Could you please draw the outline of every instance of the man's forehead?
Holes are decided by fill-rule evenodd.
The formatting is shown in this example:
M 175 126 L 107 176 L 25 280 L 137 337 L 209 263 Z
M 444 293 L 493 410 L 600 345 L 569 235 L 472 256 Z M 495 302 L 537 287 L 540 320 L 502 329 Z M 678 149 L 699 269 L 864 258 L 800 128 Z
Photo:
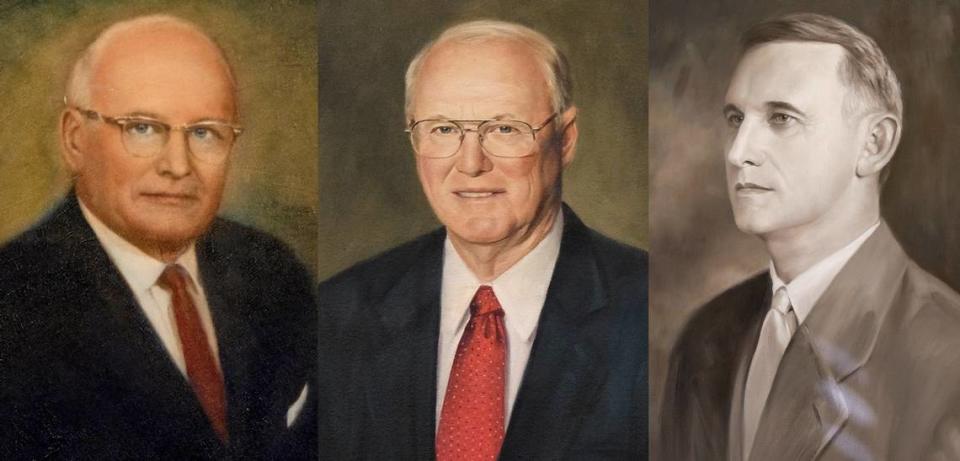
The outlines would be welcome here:
M 137 100 L 148 102 L 152 98 L 157 99 L 170 98 L 172 103 L 180 104 L 203 101 L 183 101 L 181 95 L 218 97 L 227 105 L 233 106 L 233 85 L 230 70 L 220 51 L 213 42 L 199 32 L 183 27 L 146 27 L 126 30 L 110 38 L 110 42 L 104 43 L 93 65 L 90 84 L 93 99 L 107 103 L 119 96 L 137 96 Z
M 780 41 L 762 44 L 752 47 L 742 56 L 732 77 L 726 96 L 726 104 L 759 104 L 771 101 L 781 101 L 802 100 L 825 95 L 836 96 L 838 91 L 844 91 L 844 86 L 840 79 L 839 66 L 845 58 L 845 50 L 840 45 L 820 42 L 798 41 Z
M 543 99 L 549 102 L 549 89 L 544 68 L 533 50 L 528 46 L 514 40 L 489 39 L 480 41 L 452 41 L 437 45 L 426 57 L 417 82 L 417 104 L 428 104 L 445 100 L 452 102 L 459 99 L 465 102 L 473 100 L 515 100 L 522 97 L 525 101 Z

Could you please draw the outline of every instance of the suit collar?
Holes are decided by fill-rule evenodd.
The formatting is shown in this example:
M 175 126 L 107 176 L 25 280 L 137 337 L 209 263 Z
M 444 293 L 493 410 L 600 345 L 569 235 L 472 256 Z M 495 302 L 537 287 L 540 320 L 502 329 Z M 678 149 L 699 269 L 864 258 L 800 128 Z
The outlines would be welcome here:
M 887 224 L 883 222 L 840 271 L 816 304 L 802 330 L 810 336 L 812 345 L 837 380 L 842 380 L 861 367 L 868 359 L 876 342 L 880 327 L 892 304 L 907 266 L 908 258 L 896 240 Z
M 866 363 L 872 353 L 880 328 L 896 297 L 908 260 L 886 223 L 882 223 L 840 271 L 816 304 L 809 317 L 794 336 L 785 352 L 763 413 L 751 459 L 813 459 L 825 448 L 844 425 L 854 404 L 845 393 L 843 381 Z
M 58 274 L 64 279 L 77 284 L 76 311 L 62 314 L 76 317 L 70 323 L 81 353 L 89 354 L 89 362 L 104 365 L 102 379 L 115 383 L 122 383 L 134 401 L 142 403 L 143 407 L 131 410 L 163 415 L 179 421 L 181 426 L 195 427 L 211 441 L 218 439 L 197 401 L 183 395 L 193 396 L 192 389 L 169 356 L 161 341 L 138 305 L 133 294 L 116 267 L 110 260 L 93 231 L 84 218 L 75 195 L 70 193 L 63 204 L 48 216 L 39 233 L 49 244 L 61 249 L 64 260 L 64 270 L 73 275 Z

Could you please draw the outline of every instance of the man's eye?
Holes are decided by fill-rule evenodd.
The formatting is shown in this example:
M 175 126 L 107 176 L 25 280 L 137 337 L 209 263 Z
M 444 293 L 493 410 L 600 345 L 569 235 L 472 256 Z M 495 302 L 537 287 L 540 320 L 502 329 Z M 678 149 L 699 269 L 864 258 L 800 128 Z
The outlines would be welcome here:
M 133 134 L 140 136 L 146 136 L 155 134 L 159 131 L 156 125 L 152 123 L 146 122 L 137 121 L 133 121 L 126 124 L 125 128 L 128 133 Z
M 771 124 L 779 126 L 785 126 L 790 124 L 796 120 L 795 118 L 789 115 L 782 113 L 773 113 L 769 120 Z
M 512 126 L 508 125 L 498 125 L 494 127 L 497 134 L 504 134 L 506 135 L 510 134 L 514 134 L 518 132 L 518 130 Z
M 726 116 L 727 123 L 731 127 L 738 128 L 742 123 L 744 118 L 742 114 L 736 113 L 731 113 Z
M 224 138 L 217 130 L 212 127 L 204 126 L 197 126 L 189 129 L 189 134 L 194 138 L 201 140 L 216 140 Z
M 458 131 L 455 125 L 437 125 L 431 129 L 431 134 L 440 135 L 449 135 L 456 134 Z

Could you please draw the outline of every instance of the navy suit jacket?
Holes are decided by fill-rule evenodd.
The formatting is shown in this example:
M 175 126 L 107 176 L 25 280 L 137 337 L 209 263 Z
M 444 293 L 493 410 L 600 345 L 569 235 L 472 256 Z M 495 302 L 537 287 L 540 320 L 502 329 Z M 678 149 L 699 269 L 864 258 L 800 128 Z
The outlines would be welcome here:
M 315 441 L 315 410 L 307 407 L 289 430 L 286 425 L 286 411 L 315 374 L 315 306 L 310 276 L 287 248 L 270 236 L 219 218 L 196 244 L 198 264 L 215 327 L 226 391 L 229 443 L 225 447 L 215 435 L 188 382 L 170 358 L 130 290 L 83 217 L 73 194 L 40 224 L 0 249 L 0 454 L 1 459 L 249 459 L 309 456 Z
M 560 252 L 539 322 L 536 336 L 500 454 L 501 460 L 535 460 L 646 459 L 647 447 L 647 255 L 641 251 L 615 242 L 587 228 L 567 207 Z M 321 448 L 322 459 L 375 459 L 426 460 L 435 458 L 435 424 L 437 361 L 444 232 L 443 228 L 341 273 L 321 285 L 321 399 Z

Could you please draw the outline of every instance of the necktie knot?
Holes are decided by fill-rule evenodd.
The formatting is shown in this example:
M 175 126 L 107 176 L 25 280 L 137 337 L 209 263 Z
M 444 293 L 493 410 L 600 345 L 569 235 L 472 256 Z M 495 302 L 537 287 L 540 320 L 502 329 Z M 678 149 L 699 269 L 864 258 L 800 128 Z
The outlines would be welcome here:
M 488 285 L 483 285 L 479 287 L 470 304 L 470 312 L 472 317 L 482 316 L 489 314 L 494 314 L 503 315 L 503 311 L 501 306 L 493 291 L 492 287 Z
M 186 288 L 188 275 L 183 267 L 177 264 L 167 265 L 161 274 L 156 283 L 160 287 L 169 291 L 174 290 L 183 290 Z
M 791 302 L 786 287 L 782 285 L 776 292 L 771 302 L 771 308 L 777 310 L 782 315 L 787 315 L 791 309 Z

